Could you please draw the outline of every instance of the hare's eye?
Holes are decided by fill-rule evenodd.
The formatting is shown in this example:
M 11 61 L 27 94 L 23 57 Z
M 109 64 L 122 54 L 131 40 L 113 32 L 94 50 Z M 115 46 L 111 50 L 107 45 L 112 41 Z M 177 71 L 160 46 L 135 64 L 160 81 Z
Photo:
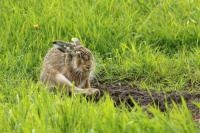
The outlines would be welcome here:
M 91 69 L 91 65 L 85 65 L 85 69 L 90 70 Z
M 88 70 L 90 67 L 91 69 L 91 65 L 87 65 Z

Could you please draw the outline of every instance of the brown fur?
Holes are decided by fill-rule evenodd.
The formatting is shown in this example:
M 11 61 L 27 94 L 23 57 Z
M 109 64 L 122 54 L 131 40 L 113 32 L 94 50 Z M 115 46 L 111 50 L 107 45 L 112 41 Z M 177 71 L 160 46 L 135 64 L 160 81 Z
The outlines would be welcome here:
M 41 74 L 41 81 L 46 84 L 48 84 L 52 87 L 56 86 L 60 88 L 64 88 L 68 91 L 71 91 L 72 85 L 70 84 L 74 82 L 75 88 L 74 92 L 78 93 L 91 94 L 95 93 L 99 93 L 99 91 L 100 90 L 91 88 L 90 83 L 90 78 L 92 70 L 94 66 L 94 58 L 90 50 L 80 45 L 79 45 L 75 47 L 74 51 L 75 55 L 71 55 L 71 54 L 67 52 L 63 52 L 56 48 L 51 48 L 46 55 L 44 60 L 42 69 Z M 67 83 L 64 78 L 64 81 L 56 78 L 57 74 L 63 75 L 66 79 L 70 81 L 70 83 Z

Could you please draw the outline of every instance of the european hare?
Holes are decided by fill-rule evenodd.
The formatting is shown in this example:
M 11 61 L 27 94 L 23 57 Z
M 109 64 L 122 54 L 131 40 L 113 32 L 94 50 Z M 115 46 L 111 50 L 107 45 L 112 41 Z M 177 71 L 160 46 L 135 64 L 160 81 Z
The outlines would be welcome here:
M 94 66 L 94 58 L 90 50 L 82 46 L 77 38 L 73 38 L 72 42 L 68 42 L 56 41 L 52 43 L 54 47 L 50 49 L 46 55 L 43 63 L 43 67 L 41 73 L 41 80 L 44 84 L 48 84 L 52 87 L 57 87 L 60 89 L 64 89 L 68 92 L 72 92 L 73 87 L 74 89 L 74 93 L 77 94 L 84 94 L 89 95 L 96 94 L 100 95 L 100 91 L 97 89 L 91 88 L 90 83 L 91 73 Z

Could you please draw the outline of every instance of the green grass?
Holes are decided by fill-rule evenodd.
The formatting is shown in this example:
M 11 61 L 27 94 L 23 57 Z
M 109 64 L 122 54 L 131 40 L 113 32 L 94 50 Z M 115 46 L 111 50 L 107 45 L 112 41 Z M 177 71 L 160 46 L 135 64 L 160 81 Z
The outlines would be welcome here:
M 113 103 L 108 96 L 103 99 L 97 103 L 87 102 L 84 98 L 78 97 L 74 97 L 70 98 L 66 96 L 62 96 L 62 99 L 60 94 L 55 95 L 45 90 L 46 88 L 41 89 L 41 84 L 37 84 L 26 81 L 22 81 L 22 83 L 14 88 L 16 93 L 12 98 L 5 100 L 8 101 L 0 104 L 0 128 L 1 132 L 13 132 L 11 131 L 20 132 L 120 132 L 165 132 L 184 133 L 197 132 L 198 130 L 195 124 L 192 119 L 192 117 L 185 104 L 185 102 L 181 108 L 179 108 L 174 104 L 174 108 L 165 113 L 160 112 L 158 109 L 151 107 L 147 110 L 152 113 L 152 119 L 138 106 L 130 111 L 123 106 L 119 108 L 114 107 Z
M 22 0 L 18 1 L 8 0 L 0 0 L 0 93 L 0 130 L 3 132 L 70 132 L 171 132 L 198 132 L 197 124 L 192 121 L 191 114 L 184 105 L 180 108 L 176 107 L 170 109 L 165 113 L 161 113 L 153 107 L 148 109 L 155 115 L 151 118 L 138 107 L 137 111 L 132 111 L 128 112 L 124 107 L 115 109 L 109 97 L 96 104 L 92 102 L 87 102 L 82 98 L 77 97 L 71 98 L 65 96 L 62 98 L 58 95 L 51 94 L 44 90 L 45 87 L 38 82 L 42 61 L 47 51 L 52 46 L 48 43 L 54 40 L 69 40 L 73 37 L 79 37 L 84 44 L 94 52 L 97 61 L 96 78 L 105 82 L 122 81 L 126 80 L 133 85 L 143 89 L 166 90 L 176 90 L 199 89 L 200 85 L 200 2 L 197 0 L 181 0 L 177 1 L 171 0 L 123 0 L 81 0 L 77 1 L 73 0 Z M 39 28 L 34 28 L 35 23 L 39 25 Z M 98 76 L 103 73 L 104 76 Z

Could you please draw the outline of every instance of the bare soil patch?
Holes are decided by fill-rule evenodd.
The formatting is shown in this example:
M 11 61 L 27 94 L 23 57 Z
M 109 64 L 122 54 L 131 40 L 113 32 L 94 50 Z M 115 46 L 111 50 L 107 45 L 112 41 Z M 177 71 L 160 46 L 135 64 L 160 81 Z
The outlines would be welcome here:
M 101 95 L 102 97 L 106 91 L 110 96 L 114 102 L 116 106 L 120 105 L 122 102 L 126 104 L 126 105 L 130 107 L 134 107 L 134 103 L 132 99 L 134 99 L 135 102 L 143 107 L 147 107 L 149 105 L 154 105 L 158 107 L 162 112 L 166 111 L 166 107 L 165 104 L 167 103 L 169 107 L 173 104 L 171 103 L 174 102 L 179 105 L 182 104 L 181 96 L 186 101 L 188 109 L 191 111 L 195 120 L 199 120 L 200 118 L 200 109 L 192 102 L 200 102 L 200 90 L 195 91 L 191 92 L 187 91 L 176 91 L 166 92 L 160 91 L 162 92 L 158 92 L 151 90 L 144 90 L 137 88 L 132 87 L 132 86 L 122 82 L 117 82 L 119 83 L 110 84 L 106 83 L 100 84 L 95 83 L 94 86 L 95 88 L 99 88 L 101 91 Z

